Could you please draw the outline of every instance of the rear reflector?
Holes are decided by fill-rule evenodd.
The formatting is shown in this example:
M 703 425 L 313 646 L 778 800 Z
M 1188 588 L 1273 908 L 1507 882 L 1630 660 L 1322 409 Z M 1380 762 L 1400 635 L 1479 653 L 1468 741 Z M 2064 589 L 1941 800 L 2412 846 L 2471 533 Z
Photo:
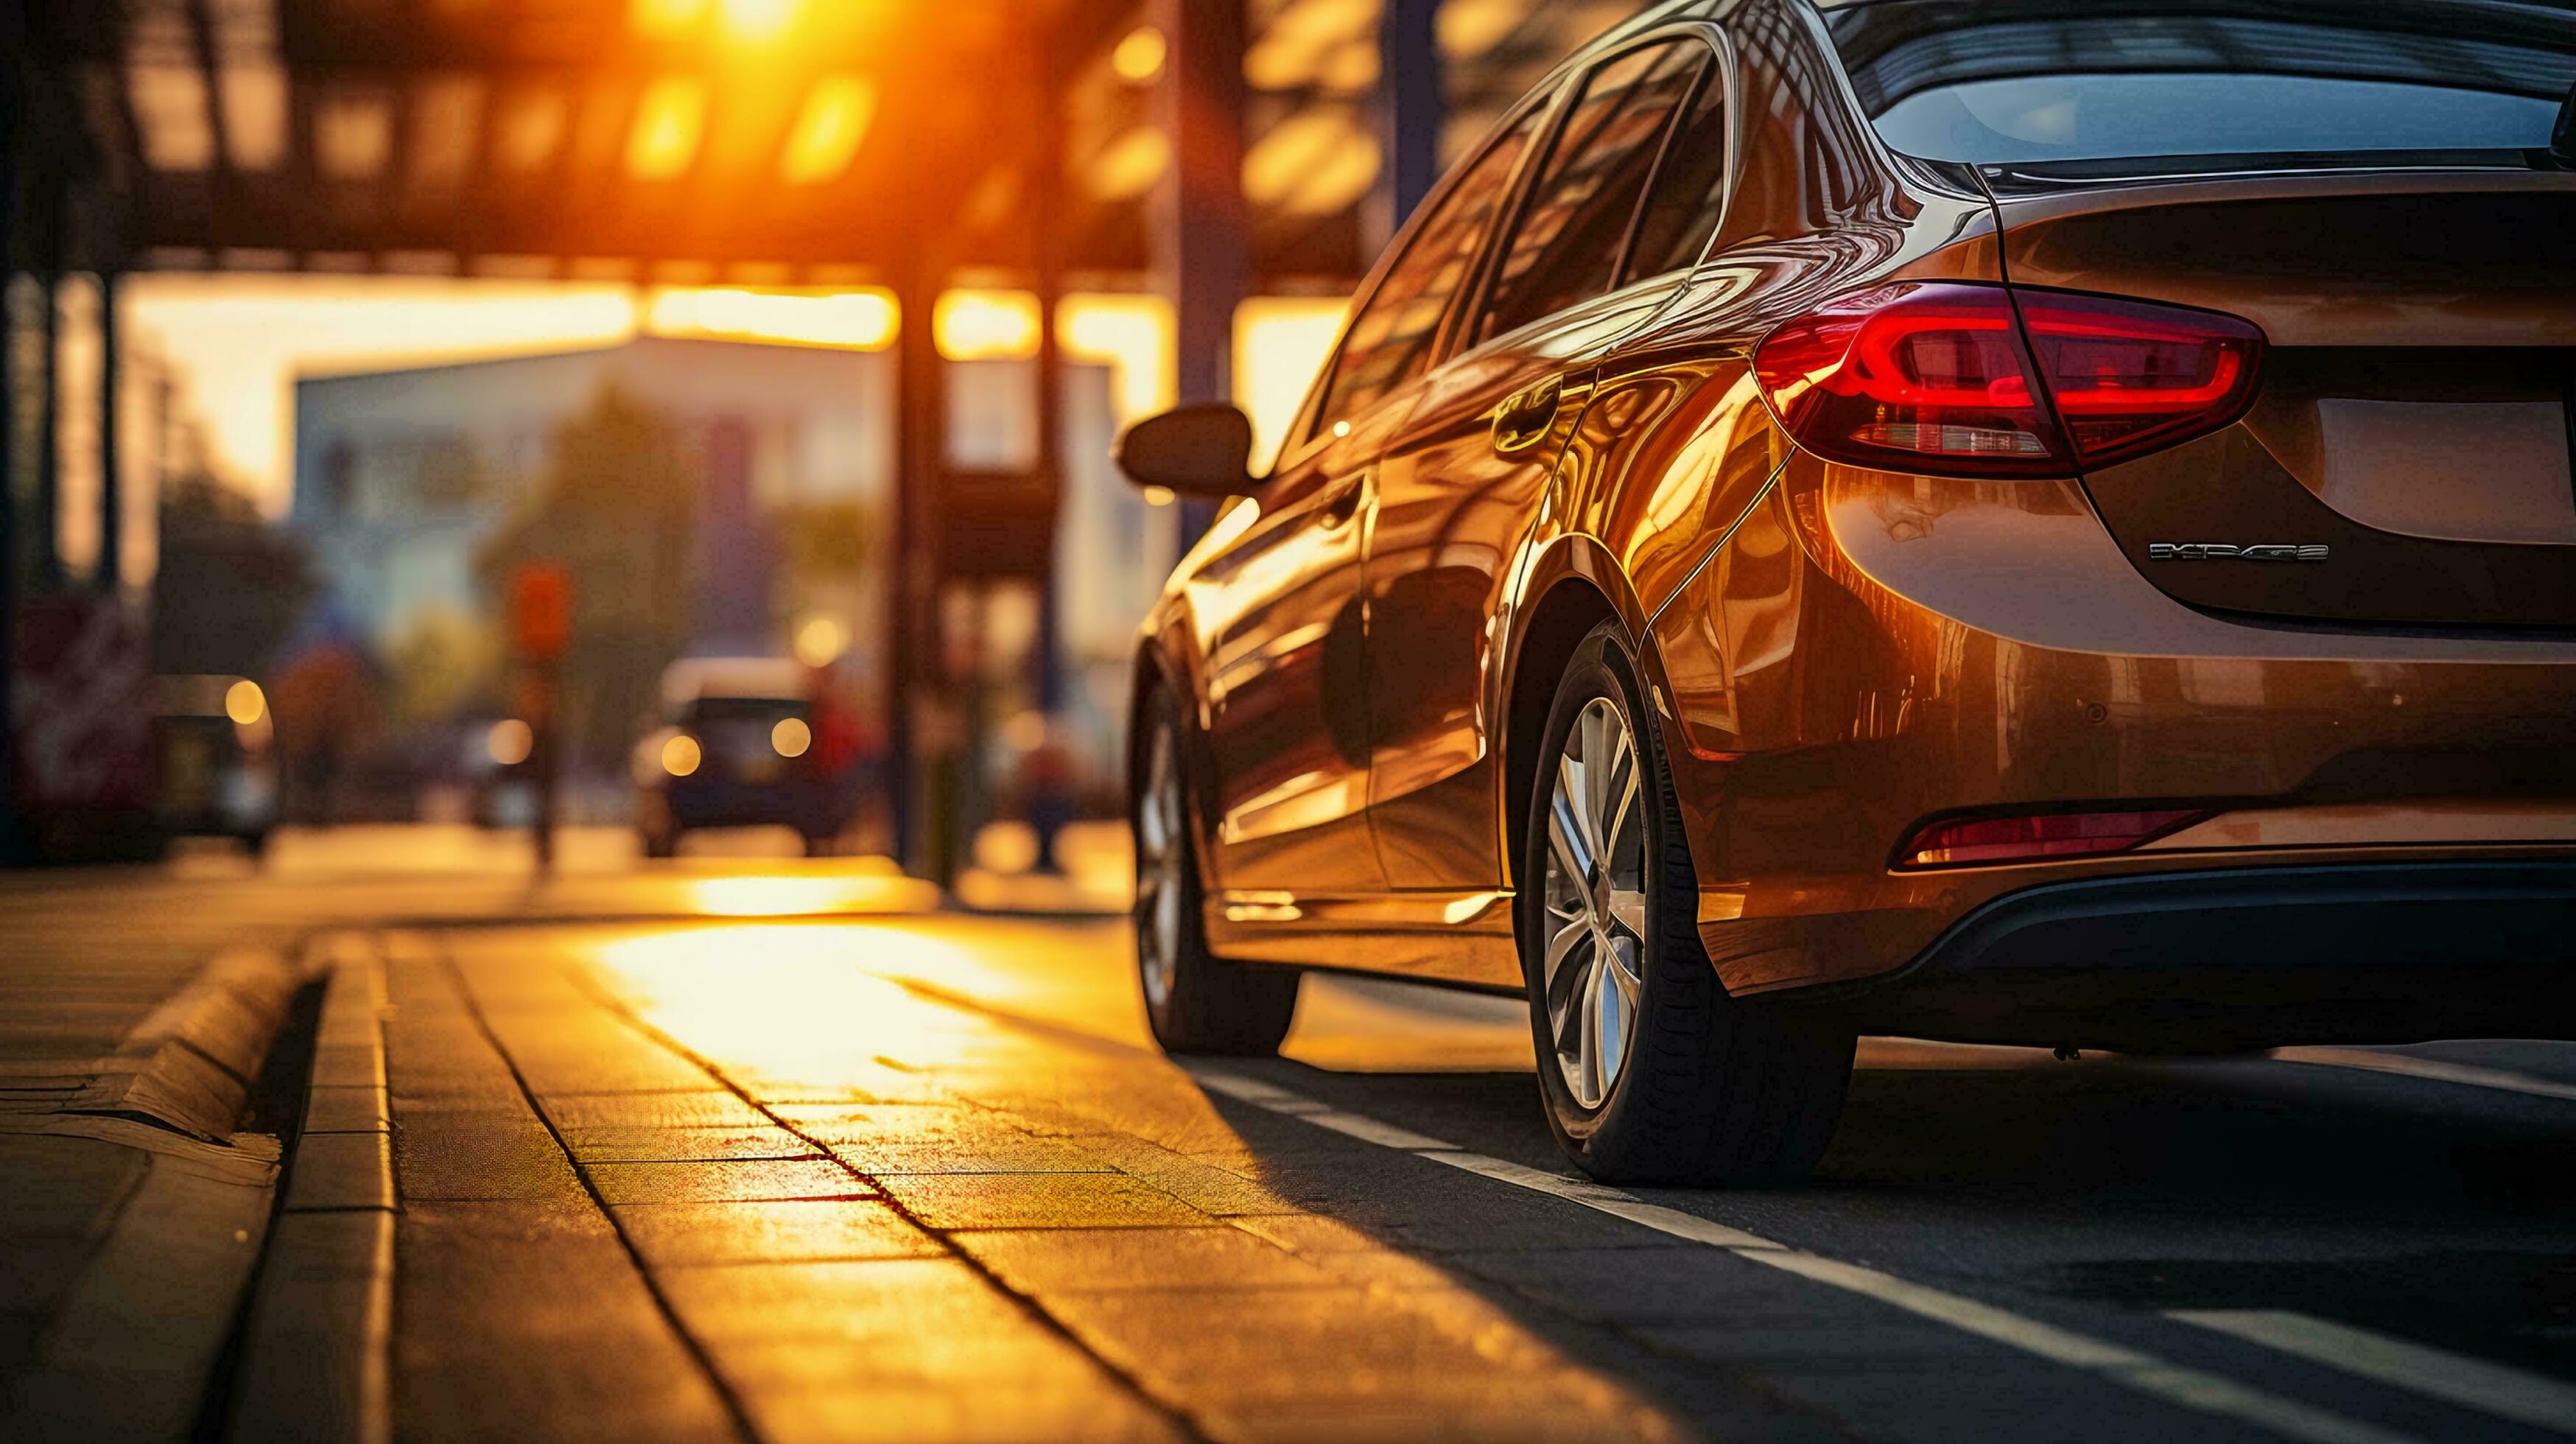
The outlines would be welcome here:
M 1799 444 L 1827 459 L 1913 473 L 1975 477 L 2060 477 L 2180 442 L 2233 421 L 2252 397 L 2264 337 L 2252 324 L 2222 314 L 2091 295 L 1952 282 L 1898 282 L 1841 297 L 1775 328 L 1755 349 L 1755 371 L 1774 413 Z
M 2199 809 L 2052 814 L 1945 821 L 1923 828 L 1897 852 L 1899 868 L 1964 866 L 2122 852 L 2207 815 Z

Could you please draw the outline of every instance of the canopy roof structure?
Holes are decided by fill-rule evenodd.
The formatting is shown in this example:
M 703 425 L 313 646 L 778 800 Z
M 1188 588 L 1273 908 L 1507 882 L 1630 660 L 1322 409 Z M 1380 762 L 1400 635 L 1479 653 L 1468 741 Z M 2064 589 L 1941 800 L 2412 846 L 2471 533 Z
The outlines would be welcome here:
M 104 0 L 30 0 L 27 39 L 59 89 L 54 110 L 105 199 L 74 226 L 72 265 L 96 268 L 371 271 L 836 284 L 923 249 L 953 268 L 1025 268 L 1039 223 L 1060 240 L 1063 267 L 1115 274 L 1151 264 L 1151 195 L 1176 163 L 1153 93 L 1171 84 L 1152 0 Z M 1381 0 L 1246 0 L 1241 61 L 1237 104 L 1252 279 L 1347 286 L 1383 236 Z M 1639 7 L 1636 1 L 1451 0 L 1436 5 L 1450 151 L 1581 38 Z

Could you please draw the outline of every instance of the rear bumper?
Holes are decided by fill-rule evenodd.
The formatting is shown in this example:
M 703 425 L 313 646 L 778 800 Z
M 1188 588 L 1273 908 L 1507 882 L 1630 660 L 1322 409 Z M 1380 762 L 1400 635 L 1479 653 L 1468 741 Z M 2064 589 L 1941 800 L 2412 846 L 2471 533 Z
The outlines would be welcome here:
M 1994 899 L 1957 921 L 1903 970 L 1844 993 L 1864 1029 L 1981 1042 L 2086 1045 L 2130 1051 L 2211 1050 L 2321 1042 L 2394 1042 L 2454 1036 L 2576 1037 L 2576 862 L 2473 861 L 2251 868 L 2087 878 L 2032 887 Z
M 855 812 L 855 790 L 839 783 L 801 780 L 764 784 L 721 780 L 668 786 L 665 793 L 674 821 L 684 829 L 781 825 L 812 833 L 838 831 Z

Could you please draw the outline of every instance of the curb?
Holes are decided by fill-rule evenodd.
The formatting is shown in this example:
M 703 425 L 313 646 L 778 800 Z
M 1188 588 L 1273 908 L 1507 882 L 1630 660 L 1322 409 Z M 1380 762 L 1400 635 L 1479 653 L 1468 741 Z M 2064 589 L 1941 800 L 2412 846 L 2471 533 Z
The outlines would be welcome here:
M 227 1144 L 248 1100 L 250 1089 L 296 995 L 311 975 L 274 950 L 238 947 L 218 954 L 126 1034 L 111 1057 L 32 1060 L 0 1068 L 15 1106 L 0 1110 L 0 1129 L 37 1132 L 45 1126 L 28 1120 L 46 1115 L 132 1116 L 210 1144 Z
M 131 1030 L 107 1059 L 51 1060 L 12 1071 L 23 1105 L 0 1115 L 0 1134 L 82 1140 L 144 1156 L 141 1176 L 44 1326 L 39 1354 L 0 1402 L 0 1437 L 179 1439 L 188 1437 L 250 1281 L 274 1200 L 279 1151 L 275 1137 L 232 1131 L 307 973 L 277 952 L 237 948 L 218 955 Z
M 327 939 L 320 950 L 329 973 L 301 1132 L 286 1171 L 285 1197 L 272 1225 L 244 1332 L 227 1433 L 236 1439 L 382 1444 L 390 1437 L 389 1361 L 395 1213 L 382 1025 L 387 996 L 382 948 L 368 937 L 346 933 Z

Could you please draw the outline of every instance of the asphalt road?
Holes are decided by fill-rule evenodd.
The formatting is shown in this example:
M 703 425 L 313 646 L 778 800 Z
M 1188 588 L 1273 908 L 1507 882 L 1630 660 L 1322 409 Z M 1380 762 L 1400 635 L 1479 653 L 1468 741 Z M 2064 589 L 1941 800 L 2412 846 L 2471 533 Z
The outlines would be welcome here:
M 1535 1111 L 1526 1035 L 1510 1003 L 1311 978 L 1287 1059 L 1189 1069 L 1270 1190 L 1482 1295 L 1522 1326 L 1710 1434 L 1925 1440 L 2222 1437 L 2353 1440 L 2565 1437 L 2576 1421 L 2576 1047 L 2516 1042 L 2189 1062 L 2089 1058 L 2062 1063 L 2045 1052 L 1868 1040 L 1841 1133 L 1813 1184 L 1779 1191 L 1597 1190 L 1568 1178 Z M 1142 1096 L 1175 1076 L 1142 1033 L 1119 925 L 942 919 L 812 932 L 801 925 L 607 945 L 608 967 L 732 973 L 725 959 L 778 946 L 806 962 L 770 983 L 760 971 L 724 983 L 728 1014 L 794 1016 L 813 968 L 881 978 L 1019 1031 L 1092 1039 Z

